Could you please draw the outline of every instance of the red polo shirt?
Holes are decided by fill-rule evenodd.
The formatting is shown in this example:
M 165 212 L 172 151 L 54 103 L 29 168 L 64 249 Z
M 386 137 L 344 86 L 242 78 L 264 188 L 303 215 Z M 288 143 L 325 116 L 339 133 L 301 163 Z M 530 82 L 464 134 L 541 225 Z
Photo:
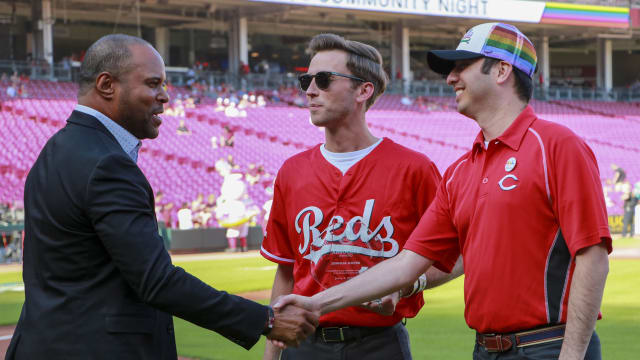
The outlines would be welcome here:
M 585 142 L 564 126 L 539 119 L 528 105 L 508 129 L 485 149 L 483 133 L 479 133 L 471 150 L 451 165 L 445 173 L 434 200 L 404 247 L 436 262 L 435 267 L 450 272 L 459 254 L 463 255 L 465 274 L 465 318 L 470 327 L 482 333 L 506 333 L 546 325 L 566 322 L 568 300 L 575 255 L 578 250 L 600 243 L 603 238 L 610 253 L 611 248 L 606 209 L 595 156 Z

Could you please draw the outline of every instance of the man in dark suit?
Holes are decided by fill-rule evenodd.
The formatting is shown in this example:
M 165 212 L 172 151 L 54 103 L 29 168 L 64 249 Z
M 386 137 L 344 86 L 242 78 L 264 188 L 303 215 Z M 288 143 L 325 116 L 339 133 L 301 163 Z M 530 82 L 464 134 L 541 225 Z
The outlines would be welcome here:
M 165 76 L 163 60 L 151 45 L 141 39 L 125 35 L 109 35 L 100 39 L 89 48 L 82 65 L 78 104 L 65 127 L 48 141 L 30 172 L 25 185 L 25 230 L 23 275 L 25 286 L 25 302 L 6 359 L 173 359 L 177 358 L 172 318 L 172 314 L 217 332 L 248 350 L 263 335 L 295 345 L 311 333 L 317 324 L 317 315 L 298 308 L 291 311 L 275 313 L 268 307 L 216 290 L 172 264 L 158 231 L 152 189 L 136 163 L 140 140 L 157 138 L 162 120 L 158 116 L 169 97 L 163 87 Z

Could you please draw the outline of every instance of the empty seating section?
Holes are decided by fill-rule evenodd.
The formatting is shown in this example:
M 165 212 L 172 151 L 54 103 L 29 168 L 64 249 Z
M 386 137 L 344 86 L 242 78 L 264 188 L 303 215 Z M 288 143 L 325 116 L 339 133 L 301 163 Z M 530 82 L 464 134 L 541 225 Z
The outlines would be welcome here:
M 303 108 L 282 106 L 252 107 L 246 108 L 246 117 L 227 117 L 223 111 L 216 111 L 215 102 L 209 101 L 192 109 L 186 109 L 184 117 L 164 115 L 159 137 L 153 141 L 144 140 L 138 163 L 149 179 L 154 190 L 164 192 L 166 200 L 178 205 L 194 200 L 199 193 L 218 195 L 223 178 L 215 169 L 216 161 L 230 161 L 236 166 L 234 171 L 245 173 L 252 167 L 262 166 L 265 172 L 257 183 L 248 187 L 251 200 L 259 207 L 270 198 L 270 186 L 278 170 L 285 159 L 324 140 L 323 131 L 310 124 L 309 112 Z M 2 151 L 0 153 L 0 203 L 21 200 L 26 175 L 46 141 L 62 126 L 75 105 L 76 85 L 41 81 L 30 81 L 28 91 L 30 97 L 17 99 L 2 98 L 0 117 Z M 366 115 L 372 132 L 375 136 L 384 136 L 429 156 L 441 171 L 469 149 L 479 130 L 477 123 L 455 112 L 455 99 L 431 97 L 405 105 L 399 95 L 384 95 Z M 636 104 L 583 101 L 560 101 L 552 102 L 532 101 L 532 105 L 541 117 L 567 126 L 588 142 L 599 161 L 602 182 L 613 176 L 610 163 L 615 163 L 625 169 L 631 182 L 640 181 L 640 108 Z M 621 213 L 620 195 L 609 193 L 614 206 L 608 210 L 613 214 Z M 233 143 L 224 144 L 225 128 L 233 132 Z M 176 132 L 182 120 L 190 133 L 181 135 Z M 185 89 L 175 89 L 175 93 L 188 94 Z

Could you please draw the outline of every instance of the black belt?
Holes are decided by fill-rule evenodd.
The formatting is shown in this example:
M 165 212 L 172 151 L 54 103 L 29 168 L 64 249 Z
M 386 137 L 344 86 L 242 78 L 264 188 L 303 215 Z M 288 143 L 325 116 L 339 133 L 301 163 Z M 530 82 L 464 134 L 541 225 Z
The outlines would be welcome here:
M 393 327 L 350 327 L 347 326 L 343 327 L 330 327 L 318 328 L 315 334 L 317 339 L 326 343 L 335 342 L 346 342 L 361 339 L 373 335 L 381 333 L 392 328 Z
M 547 327 L 526 331 L 508 334 L 476 334 L 477 343 L 485 348 L 489 352 L 504 352 L 510 350 L 514 345 L 517 347 L 523 347 L 530 346 L 563 339 L 565 329 L 565 325 L 560 325 Z

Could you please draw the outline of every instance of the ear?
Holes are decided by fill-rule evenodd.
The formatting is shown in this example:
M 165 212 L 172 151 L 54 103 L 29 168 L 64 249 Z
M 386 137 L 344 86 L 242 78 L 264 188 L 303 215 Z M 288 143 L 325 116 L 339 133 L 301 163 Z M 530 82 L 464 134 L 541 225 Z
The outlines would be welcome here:
M 372 82 L 365 82 L 358 87 L 358 95 L 356 99 L 357 102 L 361 102 L 364 103 L 370 98 L 374 95 L 375 88 Z
M 116 81 L 114 76 L 108 72 L 102 72 L 97 76 L 95 85 L 95 89 L 98 94 L 102 97 L 108 99 L 113 99 L 115 92 L 115 85 Z
M 504 84 L 508 79 L 511 73 L 513 73 L 513 69 L 512 65 L 504 61 L 500 61 L 497 67 L 498 68 L 498 72 L 496 82 L 499 84 Z

